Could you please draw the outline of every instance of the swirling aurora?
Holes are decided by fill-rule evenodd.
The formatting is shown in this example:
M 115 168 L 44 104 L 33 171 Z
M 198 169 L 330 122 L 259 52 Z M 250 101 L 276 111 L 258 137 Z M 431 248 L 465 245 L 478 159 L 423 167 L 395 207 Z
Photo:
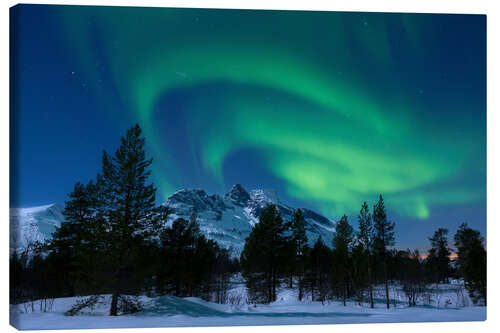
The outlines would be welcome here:
M 257 171 L 243 165 L 257 165 L 285 197 L 308 205 L 331 217 L 357 213 L 363 201 L 373 202 L 381 192 L 397 217 L 413 220 L 428 220 L 436 210 L 463 205 L 479 205 L 481 212 L 485 207 L 486 185 L 486 113 L 485 70 L 485 20 L 483 16 L 320 12 L 225 10 L 150 8 L 56 6 L 53 18 L 64 32 L 64 40 L 87 83 L 107 78 L 107 85 L 91 88 L 106 109 L 124 106 L 122 112 L 139 123 L 144 131 L 154 163 L 153 179 L 164 199 L 187 184 L 198 184 L 222 193 L 231 185 L 234 157 L 239 156 L 239 181 L 244 185 Z

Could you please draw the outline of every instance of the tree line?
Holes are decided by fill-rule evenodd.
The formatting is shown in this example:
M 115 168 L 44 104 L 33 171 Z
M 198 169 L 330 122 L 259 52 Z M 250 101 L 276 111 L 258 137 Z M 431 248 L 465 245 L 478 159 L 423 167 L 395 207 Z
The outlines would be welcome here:
M 396 281 L 402 284 L 409 299 L 409 305 L 415 305 L 416 295 L 429 284 L 447 281 L 451 277 L 464 277 L 466 287 L 476 301 L 486 303 L 486 253 L 481 235 L 463 224 L 455 236 L 455 245 L 457 249 L 457 267 L 452 267 L 445 229 L 438 229 L 430 239 L 432 248 L 424 260 L 417 251 L 394 251 L 394 223 L 388 220 L 382 196 L 372 210 L 364 202 L 358 217 L 358 233 L 354 231 L 345 214 L 338 223 L 331 248 L 324 243 L 321 237 L 310 248 L 307 237 L 304 217 L 300 209 L 296 211 L 291 221 L 283 221 L 277 207 L 272 205 L 263 210 L 259 221 L 245 241 L 245 246 L 240 258 L 232 258 L 229 250 L 206 238 L 200 231 L 195 208 L 189 219 L 177 218 L 170 224 L 166 223 L 172 212 L 167 206 L 156 206 L 156 187 L 149 181 L 152 159 L 146 157 L 141 129 L 137 124 L 128 130 L 113 155 L 103 152 L 101 172 L 92 180 L 85 184 L 77 182 L 68 197 L 63 212 L 65 219 L 48 242 L 32 244 L 20 253 L 13 251 L 10 260 L 10 303 L 15 304 L 37 301 L 43 312 L 56 297 L 89 296 L 74 305 L 66 314 L 73 315 L 85 307 L 94 305 L 102 294 L 111 294 L 110 315 L 138 312 L 142 307 L 137 295 L 172 295 L 180 297 L 193 296 L 220 303 L 227 302 L 231 276 L 242 273 L 252 303 L 267 303 L 276 301 L 281 288 L 297 288 L 299 301 L 307 297 L 321 301 L 354 299 L 361 303 L 367 301 L 374 307 L 374 287 L 384 286 L 386 307 L 390 307 L 389 284 Z
M 296 288 L 299 301 L 306 296 L 315 301 L 341 300 L 345 306 L 348 300 L 353 300 L 360 304 L 368 303 L 372 309 L 375 303 L 374 288 L 382 289 L 385 306 L 389 308 L 391 303 L 389 285 L 396 284 L 400 285 L 407 299 L 409 306 L 416 306 L 418 298 L 428 294 L 432 288 L 440 283 L 448 283 L 451 278 L 464 279 L 466 288 L 474 303 L 486 304 L 486 252 L 484 248 L 484 241 L 479 232 L 470 228 L 465 224 L 461 225 L 454 237 L 454 243 L 457 249 L 455 261 L 450 260 L 451 250 L 448 246 L 447 229 L 439 228 L 429 239 L 431 247 L 426 256 L 422 256 L 418 250 L 395 250 L 394 223 L 388 220 L 383 198 L 381 195 L 371 211 L 365 201 L 362 205 L 358 217 L 357 233 L 349 223 L 346 214 L 338 221 L 331 248 L 326 245 L 320 235 L 312 247 L 308 246 L 304 217 L 300 209 L 296 211 L 291 221 L 284 222 L 276 206 L 270 205 L 262 213 L 259 220 L 246 240 L 240 261 L 242 271 L 252 303 L 270 303 L 276 301 L 280 288 Z

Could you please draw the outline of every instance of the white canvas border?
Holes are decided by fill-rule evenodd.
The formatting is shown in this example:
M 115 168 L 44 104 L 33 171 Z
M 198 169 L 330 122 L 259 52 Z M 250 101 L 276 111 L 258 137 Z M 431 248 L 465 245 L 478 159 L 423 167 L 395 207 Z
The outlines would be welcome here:
M 365 330 L 375 333 L 418 332 L 451 331 L 455 332 L 488 331 L 498 331 L 499 323 L 499 288 L 496 279 L 500 270 L 495 262 L 499 254 L 499 243 L 495 243 L 499 236 L 500 213 L 496 206 L 500 199 L 498 170 L 500 169 L 497 144 L 500 144 L 499 99 L 500 90 L 499 83 L 499 69 L 500 55 L 499 48 L 500 14 L 498 1 L 477 0 L 471 1 L 449 0 L 420 0 L 416 1 L 386 0 L 349 0 L 337 1 L 315 0 L 302 1 L 294 0 L 211 0 L 207 1 L 191 0 L 151 1 L 117 0 L 43 1 L 31 0 L 26 3 L 47 4 L 113 5 L 137 6 L 218 8 L 275 9 L 353 11 L 396 12 L 441 13 L 464 13 L 487 14 L 487 38 L 488 102 L 487 129 L 488 139 L 487 162 L 488 178 L 487 192 L 488 222 L 487 227 L 488 249 L 488 318 L 487 322 L 396 324 L 285 326 L 251 327 L 176 328 L 168 328 L 177 332 L 196 333 L 234 332 L 249 333 L 257 330 L 266 332 L 270 331 L 296 333 L 306 330 L 314 330 L 319 333 L 335 331 L 355 332 Z M 0 204 L 3 220 L 0 224 L 3 250 L 0 256 L 1 260 L 0 264 L 1 276 L 0 327 L 9 331 L 15 331 L 8 323 L 8 255 L 9 165 L 8 159 L 9 151 L 9 15 L 8 8 L 19 2 L 13 1 L 4 1 L 0 20 L 2 29 L 1 40 L 2 50 L 0 54 L 2 66 L 1 85 L 0 89 L 2 106 L 0 113 L 0 161 Z M 127 329 L 128 332 L 158 332 L 167 330 L 165 327 L 154 329 Z M 119 332 L 123 330 L 107 329 L 105 330 L 89 330 L 93 332 Z M 72 332 L 66 329 L 56 332 Z

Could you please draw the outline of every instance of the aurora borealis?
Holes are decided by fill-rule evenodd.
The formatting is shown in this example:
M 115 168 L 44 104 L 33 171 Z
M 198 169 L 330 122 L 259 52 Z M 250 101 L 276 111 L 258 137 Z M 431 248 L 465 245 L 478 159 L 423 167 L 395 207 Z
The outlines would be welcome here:
M 425 232 L 442 225 L 454 228 L 464 219 L 484 232 L 486 220 L 486 18 L 479 15 L 446 15 L 228 10 L 61 6 L 22 6 L 19 11 L 21 30 L 40 36 L 26 41 L 27 49 L 43 48 L 37 60 L 52 70 L 24 73 L 26 79 L 53 86 L 64 85 L 74 97 L 74 112 L 91 118 L 95 138 L 85 142 L 86 149 L 98 151 L 115 145 L 118 135 L 133 122 L 138 122 L 144 130 L 150 154 L 154 157 L 153 179 L 163 200 L 179 188 L 200 187 L 212 193 L 224 193 L 236 181 L 247 188 L 277 188 L 283 201 L 310 207 L 334 219 L 345 213 L 355 217 L 363 201 L 373 204 L 379 193 L 383 194 L 394 220 L 401 224 L 402 239 L 410 246 L 412 232 L 425 224 Z M 88 161 L 88 175 L 94 174 L 97 156 L 66 159 L 67 168 L 84 168 L 79 164 Z M 28 114 L 37 112 L 34 102 L 22 107 L 20 120 L 36 123 Z M 48 200 L 60 200 L 72 183 L 84 175 L 68 176 L 63 189 Z M 51 132 L 73 123 L 68 115 L 66 120 L 51 121 L 46 130 Z M 31 52 L 18 59 L 20 67 L 36 63 Z M 23 28 L 24 20 L 33 15 L 41 17 Z M 68 133 L 68 143 L 82 139 L 75 131 L 74 138 Z M 18 177 L 28 179 L 33 172 L 27 169 Z M 23 152 L 29 152 L 30 138 L 26 140 Z M 35 202 L 30 198 L 20 200 L 20 205 Z

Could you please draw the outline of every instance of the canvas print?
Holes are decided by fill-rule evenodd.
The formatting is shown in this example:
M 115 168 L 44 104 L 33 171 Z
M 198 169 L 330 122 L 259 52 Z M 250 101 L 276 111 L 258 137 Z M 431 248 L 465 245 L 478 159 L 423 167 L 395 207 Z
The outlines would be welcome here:
M 18 5 L 11 8 L 10 199 L 10 322 L 17 329 L 66 329 L 199 326 L 343 324 L 409 322 L 486 321 L 486 15 L 394 13 L 38 5 Z

